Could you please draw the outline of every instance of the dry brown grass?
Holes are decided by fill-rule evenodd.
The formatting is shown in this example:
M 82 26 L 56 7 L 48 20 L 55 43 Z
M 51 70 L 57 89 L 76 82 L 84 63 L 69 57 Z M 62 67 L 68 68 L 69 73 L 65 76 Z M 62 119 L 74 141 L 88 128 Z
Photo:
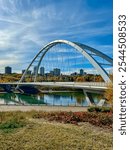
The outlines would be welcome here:
M 4 130 L 0 130 L 0 150 L 8 150 L 6 149 L 15 150 L 112 150 L 112 131 L 110 130 L 97 127 L 93 126 L 88 123 L 79 123 L 79 125 L 66 124 L 54 122 L 50 122 L 46 121 L 43 119 L 32 119 L 31 115 L 35 112 L 29 112 L 25 113 L 19 112 L 13 112 L 12 116 L 10 112 L 6 113 L 5 113 L 3 119 L 2 117 L 2 122 L 6 120 L 11 119 L 11 117 L 17 114 L 20 118 L 24 119 L 25 116 L 26 118 L 27 125 L 26 126 L 11 130 L 10 132 L 5 132 Z

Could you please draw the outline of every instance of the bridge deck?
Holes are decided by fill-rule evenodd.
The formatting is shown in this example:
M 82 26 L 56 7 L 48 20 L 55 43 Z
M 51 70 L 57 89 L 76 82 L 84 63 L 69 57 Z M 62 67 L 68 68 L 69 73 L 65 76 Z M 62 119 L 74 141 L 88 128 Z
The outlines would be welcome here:
M 28 85 L 26 86 L 30 85 L 37 86 L 54 87 L 63 87 L 70 88 L 81 89 L 85 89 L 100 90 L 106 90 L 107 88 L 107 83 L 103 82 L 21 82 L 23 83 L 15 82 L 9 82 L 7 83 L 0 83 L 0 85 L 20 85 L 18 86 L 23 85 Z

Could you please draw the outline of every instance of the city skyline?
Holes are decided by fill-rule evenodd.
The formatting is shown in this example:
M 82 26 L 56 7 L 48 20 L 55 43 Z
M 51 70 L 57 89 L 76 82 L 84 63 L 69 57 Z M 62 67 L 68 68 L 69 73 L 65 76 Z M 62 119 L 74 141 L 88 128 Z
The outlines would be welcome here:
M 38 51 L 46 44 L 51 41 L 58 39 L 63 39 L 80 42 L 95 48 L 101 51 L 111 57 L 112 57 L 112 1 L 102 0 L 96 1 L 98 0 L 91 0 L 93 1 L 88 0 L 84 1 L 80 0 L 75 1 L 73 0 L 61 0 L 57 2 L 56 0 L 28 0 L 24 1 L 18 0 L 10 1 L 0 0 L 0 37 L 1 35 L 0 42 L 0 65 L 1 73 L 4 72 L 4 66 L 11 65 L 16 72 L 20 72 L 21 68 L 26 68 L 27 66 Z
M 81 68 L 74 72 L 72 72 L 72 71 L 66 74 L 67 73 L 61 72 L 63 71 L 59 68 L 53 68 L 53 70 L 49 70 L 48 72 L 45 68 L 46 67 L 41 66 L 38 71 L 39 76 L 40 75 L 44 75 L 48 74 L 53 75 L 57 75 L 57 71 L 58 71 L 58 75 L 84 75 L 89 74 L 89 70 L 88 72 L 85 70 Z M 22 74 L 25 72 L 25 69 L 21 70 L 21 72 L 20 73 L 16 72 L 13 72 L 13 68 L 10 66 L 6 66 L 4 69 L 4 74 L 11 74 L 15 73 Z M 38 67 L 34 66 L 35 67 L 31 70 L 28 70 L 27 73 L 27 75 L 30 75 L 35 74 L 36 68 Z M 96 72 L 93 72 L 95 73 L 91 73 L 94 74 L 100 74 Z M 112 72 L 112 70 L 107 73 L 110 73 L 111 75 Z

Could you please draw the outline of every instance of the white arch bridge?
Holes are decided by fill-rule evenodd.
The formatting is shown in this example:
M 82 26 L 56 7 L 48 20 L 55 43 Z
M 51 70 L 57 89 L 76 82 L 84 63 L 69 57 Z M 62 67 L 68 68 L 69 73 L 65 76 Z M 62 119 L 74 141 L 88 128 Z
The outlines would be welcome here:
M 19 83 L 23 82 L 24 79 L 27 73 L 31 66 L 33 66 L 33 63 L 36 62 L 37 62 L 35 74 L 34 82 L 36 82 L 37 78 L 40 65 L 46 54 L 51 48 L 59 44 L 64 44 L 68 45 L 72 47 L 86 58 L 93 66 L 102 77 L 105 82 L 111 82 L 111 81 L 107 72 L 102 66 L 103 65 L 108 65 L 112 66 L 113 65 L 113 61 L 112 58 L 111 58 L 105 54 L 93 48 L 83 44 L 75 42 L 71 42 L 66 40 L 56 40 L 54 41 L 53 41 L 44 46 L 36 55 L 23 74 L 19 82 Z M 102 64 L 97 61 L 93 56 L 97 56 L 104 59 L 107 63 L 108 64 Z
M 106 65 L 113 66 L 113 59 L 108 56 L 105 54 L 91 47 L 77 42 L 73 42 L 65 40 L 56 40 L 54 41 L 53 41 L 44 46 L 35 56 L 24 72 L 19 82 L 9 83 L 0 83 L 0 85 L 5 86 L 10 85 L 14 85 L 17 87 L 14 89 L 18 89 L 20 86 L 25 85 L 37 86 L 37 85 L 41 86 L 52 87 L 62 87 L 79 89 L 83 89 L 86 96 L 90 95 L 87 93 L 93 92 L 91 91 L 97 92 L 101 91 L 101 92 L 107 89 L 107 84 L 110 82 L 112 82 L 107 72 L 103 66 Z M 68 45 L 71 47 L 81 55 L 87 60 L 88 60 L 91 65 L 97 70 L 98 74 L 100 74 L 104 81 L 103 83 L 98 83 L 84 82 L 80 83 L 72 82 L 37 82 L 38 71 L 42 61 L 46 55 L 51 49 L 57 45 L 59 45 L 62 44 Z M 34 76 L 34 82 L 24 82 L 24 80 L 29 70 L 33 65 L 35 62 L 36 64 L 36 70 Z M 100 63 L 99 60 L 100 59 L 96 60 L 94 56 L 98 56 L 100 58 L 105 60 L 105 63 Z M 87 67 L 87 64 L 86 65 Z

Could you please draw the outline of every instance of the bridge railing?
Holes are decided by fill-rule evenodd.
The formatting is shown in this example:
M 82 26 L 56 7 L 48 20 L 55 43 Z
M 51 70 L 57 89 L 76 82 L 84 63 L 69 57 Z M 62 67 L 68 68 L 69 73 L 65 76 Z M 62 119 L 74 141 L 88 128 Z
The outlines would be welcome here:
M 92 86 L 96 86 L 105 87 L 109 84 L 105 82 L 77 82 L 74 84 L 77 84 L 78 86 L 78 84 Z
M 109 84 L 105 82 L 54 82 L 54 84 L 58 84 L 71 85 L 78 85 L 91 86 L 96 86 L 105 87 Z M 44 83 L 43 81 L 42 83 Z
M 23 85 L 59 85 L 62 86 L 60 85 L 68 86 L 66 85 L 70 86 L 68 85 L 73 86 L 88 86 L 103 87 L 107 87 L 108 85 L 108 83 L 104 82 L 20 82 L 22 83 L 14 82 L 9 82 L 11 83 L 7 82 L 9 83 L 0 83 L 1 86 L 1 84 L 4 85 L 9 85 L 7 84 L 12 85 L 10 84 L 14 85 L 18 85 L 16 84 Z

